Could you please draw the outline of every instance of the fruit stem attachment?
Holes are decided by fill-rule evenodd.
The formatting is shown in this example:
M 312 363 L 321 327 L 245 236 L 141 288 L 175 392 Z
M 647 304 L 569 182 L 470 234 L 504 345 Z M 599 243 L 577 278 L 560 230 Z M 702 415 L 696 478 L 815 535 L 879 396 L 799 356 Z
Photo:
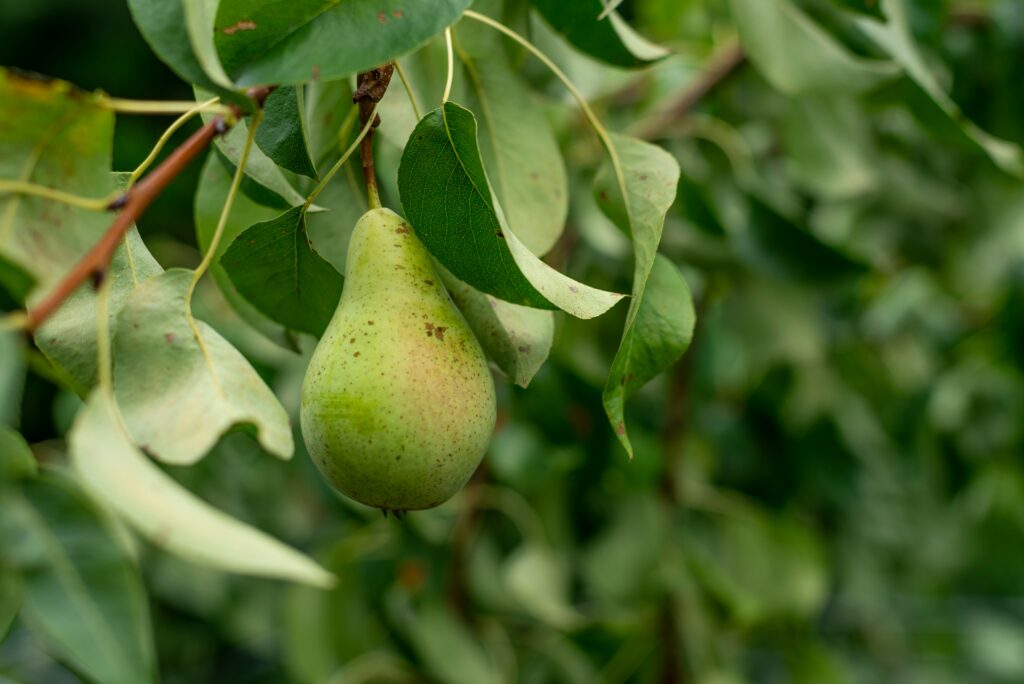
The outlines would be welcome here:
M 381 208 L 381 202 L 374 167 L 372 142 L 374 130 L 380 125 L 380 118 L 376 114 L 376 106 L 382 99 L 389 85 L 394 69 L 392 62 L 357 75 L 357 87 L 353 94 L 353 102 L 358 104 L 361 124 L 365 130 L 367 123 L 372 122 L 360 144 L 360 152 L 368 199 L 369 208 Z

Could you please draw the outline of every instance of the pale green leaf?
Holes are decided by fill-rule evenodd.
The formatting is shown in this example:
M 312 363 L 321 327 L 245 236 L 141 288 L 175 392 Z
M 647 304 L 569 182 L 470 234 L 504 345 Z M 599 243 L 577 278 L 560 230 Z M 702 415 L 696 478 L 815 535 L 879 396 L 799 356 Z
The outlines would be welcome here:
M 791 95 L 864 92 L 899 75 L 901 69 L 892 62 L 865 58 L 855 55 L 836 40 L 789 0 L 731 0 L 731 10 L 744 48 L 753 63 L 771 85 L 783 93 Z
M 98 391 L 90 397 L 72 429 L 69 438 L 71 459 L 75 470 L 85 484 L 152 543 L 184 558 L 228 572 L 286 579 L 323 587 L 332 586 L 333 576 L 307 557 L 259 531 L 217 510 L 195 497 L 163 472 L 135 447 L 122 424 L 112 399 L 104 392 Z
M 118 318 L 113 347 L 115 392 L 129 432 L 143 450 L 170 464 L 191 464 L 203 457 L 226 431 L 239 427 L 253 433 L 265 451 L 285 459 L 292 457 L 293 441 L 288 418 L 278 399 L 243 356 L 209 325 L 190 316 L 188 298 L 193 271 L 172 269 L 142 284 L 127 301 Z

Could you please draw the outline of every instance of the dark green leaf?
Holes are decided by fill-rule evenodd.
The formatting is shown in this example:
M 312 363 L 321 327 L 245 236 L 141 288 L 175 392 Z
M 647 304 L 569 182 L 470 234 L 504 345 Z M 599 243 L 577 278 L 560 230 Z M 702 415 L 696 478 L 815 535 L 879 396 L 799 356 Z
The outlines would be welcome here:
M 24 302 L 37 281 L 30 272 L 11 260 L 0 254 L 0 287 L 4 290 L 17 302 Z
M 341 293 L 343 278 L 332 266 L 311 248 L 306 233 L 304 208 L 297 207 L 269 221 L 255 224 L 238 236 L 224 254 L 221 263 L 240 294 L 266 316 L 290 329 L 305 332 L 320 337 L 334 313 Z
M 193 49 L 183 0 L 129 0 L 128 5 L 134 21 L 140 32 L 153 50 L 172 70 L 186 82 L 216 93 L 226 100 L 249 106 L 249 99 L 242 94 L 220 85 L 208 76 Z
M 111 522 L 62 472 L 43 471 L 38 479 L 25 481 L 16 488 L 0 489 L 0 544 L 4 549 L 5 560 L 18 569 L 23 587 L 22 619 L 50 650 L 95 681 L 114 684 L 138 684 L 155 681 L 155 663 L 148 607 L 139 573 L 120 536 L 110 527 Z
M 663 370 L 684 352 L 692 335 L 693 307 L 689 291 L 675 267 L 666 262 L 658 269 L 652 303 L 646 304 L 648 281 L 654 267 L 667 211 L 674 201 L 679 179 L 679 167 L 675 159 L 661 148 L 627 136 L 611 134 L 611 143 L 618 162 L 618 170 L 610 163 L 602 169 L 597 181 L 597 195 L 600 206 L 632 239 L 635 260 L 631 302 L 622 339 L 603 393 L 605 410 L 620 441 L 631 455 L 633 450 L 625 427 L 624 402 L 630 394 Z
M 570 2 L 562 0 L 532 0 L 534 5 L 552 27 L 578 49 L 609 64 L 625 67 L 638 67 L 660 59 L 670 54 L 667 50 L 648 41 L 634 31 L 615 10 L 608 12 L 604 18 L 600 18 L 605 12 L 605 6 L 602 0 L 577 0 Z
M 18 332 L 5 330 L 0 330 L 0 425 L 16 425 L 20 414 L 22 396 L 26 375 L 26 371 L 24 359 L 24 343 Z
M 770 274 L 816 281 L 844 278 L 860 275 L 867 270 L 865 265 L 852 259 L 836 249 L 820 241 L 814 236 L 756 197 L 749 196 L 750 210 L 747 231 L 736 237 L 738 251 L 750 261 Z
M 475 118 L 468 110 L 450 102 L 425 116 L 418 124 L 405 148 L 399 170 L 399 188 L 404 209 L 417 235 L 434 256 L 457 277 L 477 289 L 512 303 L 540 308 L 559 308 L 579 318 L 590 318 L 605 312 L 620 299 L 621 295 L 595 289 L 568 278 L 535 257 L 508 226 L 500 207 L 495 200 L 480 158 Z
M 275 89 L 267 98 L 264 105 L 264 118 L 255 136 L 255 142 L 265 154 L 279 166 L 295 173 L 312 178 L 316 178 L 316 171 L 309 155 L 305 119 L 302 100 L 302 88 L 293 86 L 286 86 Z
M 215 41 L 225 69 L 242 85 L 267 84 L 293 84 L 320 78 L 327 80 L 346 76 L 378 66 L 417 48 L 457 19 L 471 0 L 419 0 L 413 3 L 402 0 L 300 0 L 284 3 L 273 0 L 222 0 L 217 13 Z
M 20 578 L 13 568 L 0 563 L 0 643 L 2 643 L 12 623 L 20 610 L 22 599 L 22 591 Z

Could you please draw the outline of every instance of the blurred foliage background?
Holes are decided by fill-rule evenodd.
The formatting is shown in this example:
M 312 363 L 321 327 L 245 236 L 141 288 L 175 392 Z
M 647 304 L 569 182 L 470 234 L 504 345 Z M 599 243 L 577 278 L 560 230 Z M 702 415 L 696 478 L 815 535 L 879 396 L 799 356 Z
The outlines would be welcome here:
M 560 318 L 553 356 L 525 391 L 501 380 L 499 429 L 484 464 L 464 493 L 448 505 L 397 522 L 333 496 L 302 451 L 288 464 L 264 457 L 246 435 L 227 436 L 208 460 L 173 473 L 206 500 L 318 556 L 342 581 L 333 593 L 210 572 L 144 547 L 142 555 L 163 682 L 693 682 L 697 683 L 1024 682 L 1024 185 L 976 127 L 1013 144 L 1024 144 L 1024 2 L 911 0 L 902 3 L 924 68 L 947 102 L 907 75 L 861 88 L 826 55 L 835 45 L 858 60 L 887 60 L 858 17 L 878 15 L 875 2 L 808 0 L 792 3 L 826 46 L 794 28 L 740 17 L 741 11 L 777 0 L 627 0 L 619 10 L 645 35 L 677 54 L 639 73 L 610 69 L 573 52 L 537 20 L 524 27 L 571 74 L 611 126 L 662 143 L 682 164 L 683 178 L 661 250 L 683 269 L 697 302 L 699 320 L 692 348 L 676 367 L 640 392 L 629 413 L 637 457 L 630 463 L 605 422 L 600 394 L 621 329 L 624 308 L 596 322 Z M 117 0 L 7 0 L 0 11 L 0 62 L 126 97 L 172 99 L 192 95 L 149 51 Z M 550 260 L 588 283 L 628 292 L 631 270 L 622 238 L 595 208 L 589 189 L 601 150 L 573 107 L 551 107 L 574 187 L 569 228 Z M 204 294 L 204 315 L 255 362 L 294 416 L 306 358 L 281 350 L 240 325 L 210 286 Z M 192 214 L 198 163 L 144 216 L 139 229 L 164 265 L 197 263 Z M 21 428 L 40 459 L 58 462 L 77 399 L 31 369 L 21 400 Z M 0 643 L 0 681 L 72 683 L 78 677 L 48 657 L 17 620 Z M 114 170 L 131 169 L 168 122 L 146 117 L 118 117 Z M 738 29 L 749 56 L 692 107 L 680 98 L 734 42 Z M 565 94 L 537 64 L 520 56 L 523 73 L 540 96 L 559 103 Z

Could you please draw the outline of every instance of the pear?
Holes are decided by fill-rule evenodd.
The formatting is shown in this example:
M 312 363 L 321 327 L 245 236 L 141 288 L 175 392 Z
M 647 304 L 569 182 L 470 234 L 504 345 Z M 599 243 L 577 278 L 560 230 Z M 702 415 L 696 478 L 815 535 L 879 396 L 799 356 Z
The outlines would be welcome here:
M 302 387 L 300 421 L 305 444 L 319 470 L 336 490 L 366 505 L 396 511 L 424 509 L 440 505 L 462 488 L 480 463 L 494 429 L 497 412 L 493 380 L 480 345 L 445 290 L 428 253 L 401 216 L 380 207 L 364 214 L 356 225 L 348 248 L 346 280 L 338 307 L 313 354 Z

